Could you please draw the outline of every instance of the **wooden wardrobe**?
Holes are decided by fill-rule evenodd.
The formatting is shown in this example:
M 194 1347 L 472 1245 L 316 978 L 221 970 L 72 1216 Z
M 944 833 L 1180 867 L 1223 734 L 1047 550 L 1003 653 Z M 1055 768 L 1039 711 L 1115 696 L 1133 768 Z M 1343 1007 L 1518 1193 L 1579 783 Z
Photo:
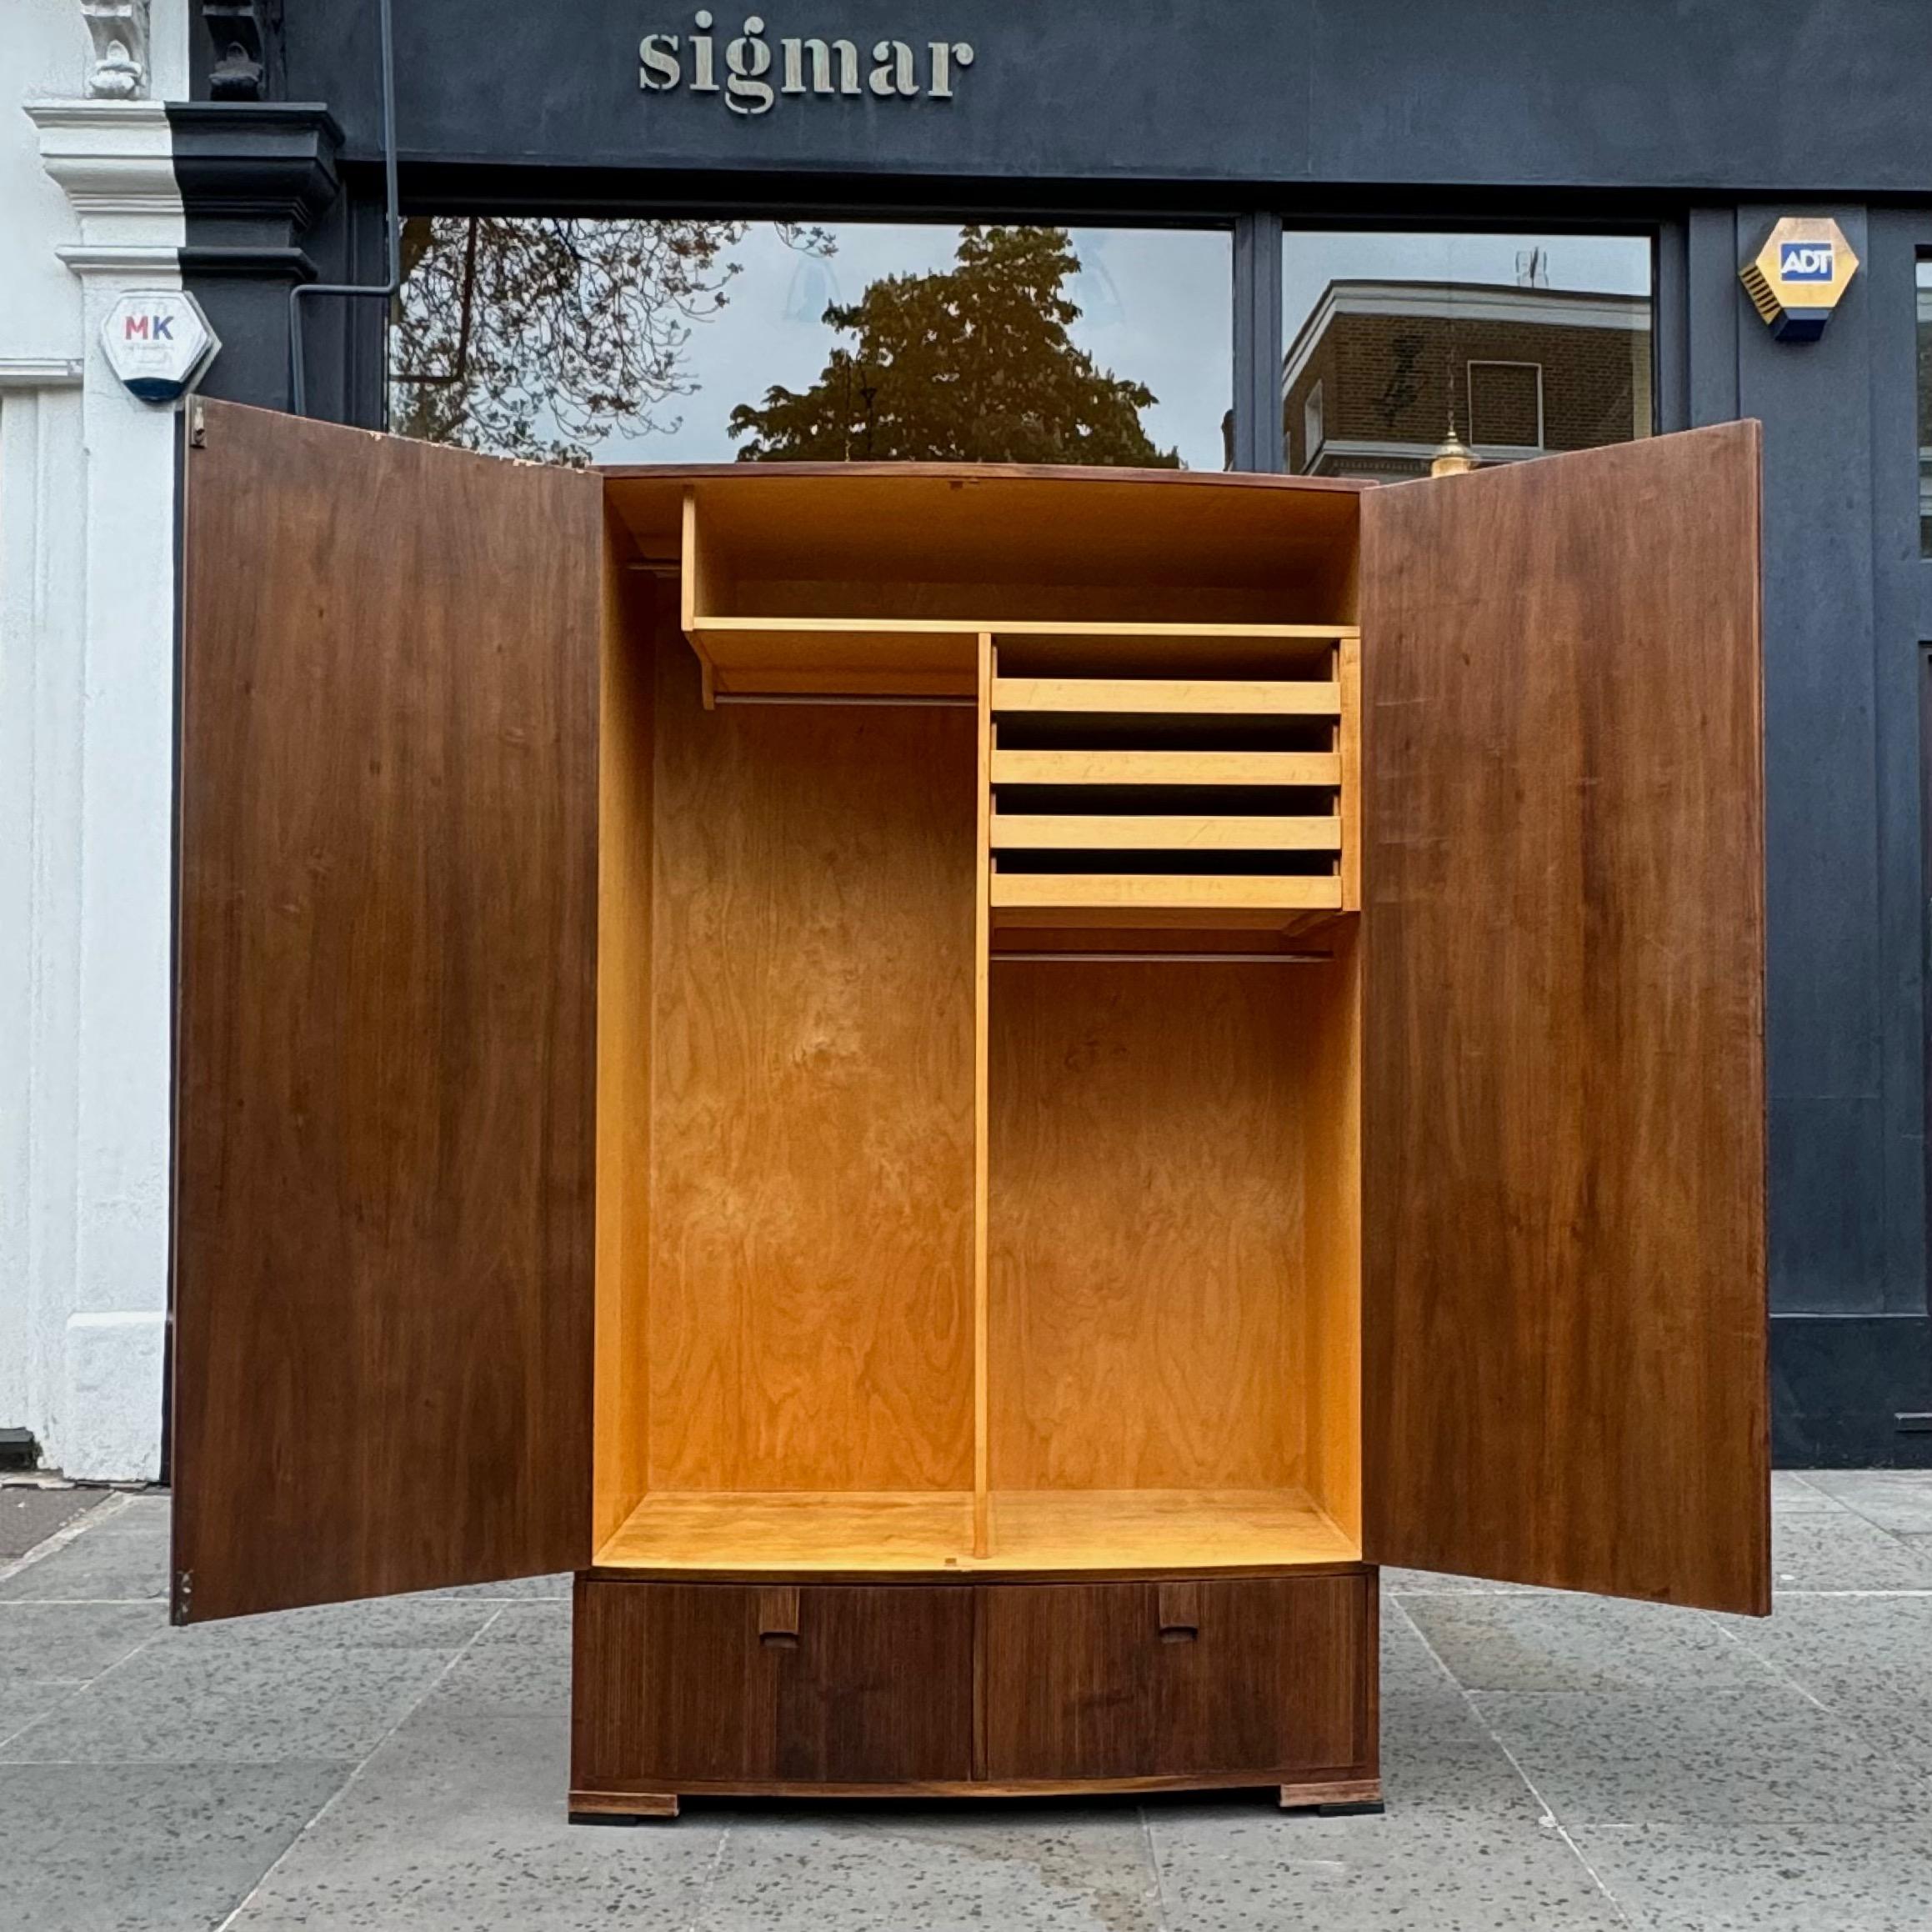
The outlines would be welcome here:
M 1759 1613 L 1769 1598 L 1758 427 L 1749 423 L 1385 488 L 1282 477 L 906 465 L 556 469 L 201 403 L 189 416 L 181 703 L 173 1445 L 177 1621 L 561 1570 L 576 1571 L 573 1813 L 668 1814 L 683 1793 L 994 1793 L 1263 1785 L 1300 1804 L 1377 1801 L 1377 1563 Z

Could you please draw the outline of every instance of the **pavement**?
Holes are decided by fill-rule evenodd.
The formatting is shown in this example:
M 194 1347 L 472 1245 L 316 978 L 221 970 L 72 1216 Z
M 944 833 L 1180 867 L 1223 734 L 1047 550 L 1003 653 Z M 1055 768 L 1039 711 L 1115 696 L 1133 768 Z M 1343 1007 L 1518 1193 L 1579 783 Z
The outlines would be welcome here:
M 78 1514 L 43 1503 L 43 1541 L 0 1567 L 0 1927 L 8 1932 L 405 1929 L 411 1932 L 1563 1932 L 1624 1926 L 1700 1932 L 1926 1932 L 1932 1926 L 1932 1473 L 1780 1473 L 1774 1488 L 1777 1612 L 1768 1622 L 1385 1572 L 1384 1744 L 1388 1815 L 1331 1819 L 1279 1814 L 1267 1796 L 960 1805 L 691 1804 L 675 1824 L 573 1828 L 564 1819 L 569 1612 L 563 1577 L 175 1629 L 165 1624 L 166 1497 L 82 1492 Z

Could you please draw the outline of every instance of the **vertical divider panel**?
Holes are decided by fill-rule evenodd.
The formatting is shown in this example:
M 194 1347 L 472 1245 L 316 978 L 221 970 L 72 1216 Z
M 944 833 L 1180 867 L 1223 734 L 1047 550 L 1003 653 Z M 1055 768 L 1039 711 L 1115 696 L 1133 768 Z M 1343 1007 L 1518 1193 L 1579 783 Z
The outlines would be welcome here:
M 975 873 L 974 1311 L 974 1555 L 984 1558 L 990 1554 L 989 1224 L 989 1049 L 992 692 L 995 663 L 994 636 L 983 632 L 979 638 L 977 686 L 977 848 Z
M 1335 646 L 1339 708 L 1334 743 L 1339 759 L 1339 779 L 1336 803 L 1339 848 L 1338 863 L 1341 907 L 1345 912 L 1361 909 L 1360 718 L 1360 630 L 1343 631 Z

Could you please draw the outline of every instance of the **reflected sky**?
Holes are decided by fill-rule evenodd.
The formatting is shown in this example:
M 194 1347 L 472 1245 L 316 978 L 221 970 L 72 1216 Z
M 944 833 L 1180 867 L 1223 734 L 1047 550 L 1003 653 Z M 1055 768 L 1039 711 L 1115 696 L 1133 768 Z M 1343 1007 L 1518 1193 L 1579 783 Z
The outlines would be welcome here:
M 1646 237 L 1355 232 L 1287 233 L 1284 241 L 1284 328 L 1289 345 L 1331 280 L 1367 279 L 1514 285 L 1527 273 L 1526 255 L 1541 249 L 1540 270 L 1552 289 L 1647 296 L 1651 289 L 1651 243 Z

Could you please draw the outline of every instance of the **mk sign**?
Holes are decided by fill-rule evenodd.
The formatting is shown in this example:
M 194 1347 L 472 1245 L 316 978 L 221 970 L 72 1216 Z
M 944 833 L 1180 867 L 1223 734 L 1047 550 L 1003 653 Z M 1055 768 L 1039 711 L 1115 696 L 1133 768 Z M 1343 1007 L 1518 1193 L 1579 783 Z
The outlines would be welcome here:
M 103 349 L 114 373 L 138 400 L 154 404 L 171 403 L 190 387 L 219 346 L 198 303 L 190 293 L 177 291 L 128 291 L 116 300 L 103 322 Z

